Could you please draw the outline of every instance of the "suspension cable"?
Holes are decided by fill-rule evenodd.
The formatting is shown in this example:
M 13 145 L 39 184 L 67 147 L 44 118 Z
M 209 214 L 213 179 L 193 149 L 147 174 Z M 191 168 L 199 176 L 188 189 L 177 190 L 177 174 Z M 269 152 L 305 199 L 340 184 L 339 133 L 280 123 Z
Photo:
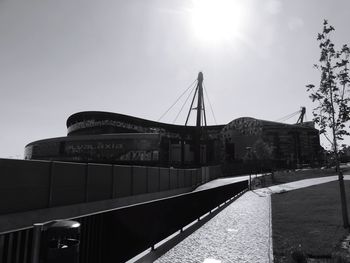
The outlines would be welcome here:
M 217 125 L 217 123 L 215 115 L 213 110 L 212 105 L 209 98 L 206 88 L 205 87 L 203 82 L 203 84 L 204 90 L 206 94 L 207 99 L 209 103 L 212 114 L 216 125 Z
M 177 103 L 182 97 L 193 85 L 197 80 L 196 78 L 190 85 L 177 99 L 169 108 L 165 111 L 157 121 L 159 121 L 169 112 L 171 108 L 177 104 Z
M 187 126 L 188 121 L 191 114 L 191 112 L 193 108 L 193 104 L 195 100 L 198 90 L 198 86 L 196 84 L 196 89 L 191 103 L 188 114 L 186 119 L 185 126 Z
M 176 116 L 173 122 L 173 124 L 174 124 L 182 111 L 187 102 L 190 97 L 192 93 L 195 89 L 196 86 L 193 86 L 193 87 L 186 99 L 177 115 Z
M 301 110 L 298 110 L 298 111 L 291 114 L 285 116 L 275 121 L 282 121 L 280 122 L 285 121 L 293 117 L 301 112 Z

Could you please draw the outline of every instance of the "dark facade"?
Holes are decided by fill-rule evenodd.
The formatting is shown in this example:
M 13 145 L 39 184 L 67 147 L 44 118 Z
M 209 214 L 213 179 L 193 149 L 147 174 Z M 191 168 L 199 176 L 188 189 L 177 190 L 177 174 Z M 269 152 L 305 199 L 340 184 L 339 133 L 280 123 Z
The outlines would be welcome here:
M 319 131 L 315 129 L 312 122 L 303 123 L 294 125 L 255 119 L 247 117 L 243 117 L 234 120 L 224 127 L 221 132 L 223 136 L 223 147 L 224 159 L 233 159 L 238 160 L 243 159 L 247 153 L 247 149 L 252 148 L 257 141 L 261 140 L 270 146 L 272 150 L 271 159 L 277 162 L 288 165 L 291 164 L 310 164 L 319 162 L 321 150 L 319 139 Z
M 115 113 L 101 112 L 80 112 L 70 116 L 67 121 L 67 136 L 37 141 L 27 145 L 25 149 L 25 159 L 32 159 L 54 160 L 67 161 L 145 165 L 172 166 L 194 166 L 194 160 L 193 139 L 196 131 L 194 126 L 188 126 L 174 125 L 156 122 Z M 210 126 L 203 128 L 201 143 L 201 164 L 216 164 L 220 162 L 218 151 L 220 147 L 219 142 L 219 135 L 224 125 Z
M 70 116 L 67 121 L 67 136 L 37 141 L 29 144 L 25 147 L 25 159 L 57 160 L 64 161 L 146 165 L 169 166 L 195 166 L 194 157 L 194 150 L 197 133 L 196 127 L 166 124 L 115 113 L 101 112 L 80 112 Z M 238 118 L 226 125 L 206 126 L 201 128 L 200 149 L 200 165 L 218 164 L 242 159 L 246 153 L 246 149 L 253 146 L 256 141 L 262 140 L 273 148 L 273 159 L 284 162 L 309 163 L 316 161 L 319 155 L 320 149 L 318 132 L 311 123 L 292 125 L 249 118 Z

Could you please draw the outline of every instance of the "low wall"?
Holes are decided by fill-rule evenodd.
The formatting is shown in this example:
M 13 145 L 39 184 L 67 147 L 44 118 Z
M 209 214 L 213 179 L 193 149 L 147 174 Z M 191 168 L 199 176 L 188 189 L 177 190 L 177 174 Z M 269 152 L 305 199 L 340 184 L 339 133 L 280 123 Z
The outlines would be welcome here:
M 198 219 L 203 215 L 244 192 L 248 186 L 248 181 L 242 181 L 205 190 L 175 195 L 159 199 L 132 205 L 125 206 L 114 209 L 104 209 L 99 204 L 99 212 L 69 218 L 81 222 L 81 230 L 79 255 L 80 263 L 111 262 L 124 262 L 129 259 L 148 248 L 149 248 Z M 1 262 L 30 262 L 34 252 L 38 252 L 39 247 L 33 246 L 33 226 L 0 233 L 0 254 Z M 43 237 L 41 246 L 46 245 Z M 61 208 L 53 208 L 53 210 L 58 210 Z M 159 192 L 155 194 L 160 194 L 165 192 Z
M 53 207 L 70 205 L 145 194 L 182 188 L 195 187 L 210 180 L 217 178 L 222 174 L 219 166 L 205 167 L 197 169 L 181 169 L 135 166 L 127 166 L 100 164 L 82 163 L 74 163 L 50 161 L 0 159 L 0 214 L 6 214 Z

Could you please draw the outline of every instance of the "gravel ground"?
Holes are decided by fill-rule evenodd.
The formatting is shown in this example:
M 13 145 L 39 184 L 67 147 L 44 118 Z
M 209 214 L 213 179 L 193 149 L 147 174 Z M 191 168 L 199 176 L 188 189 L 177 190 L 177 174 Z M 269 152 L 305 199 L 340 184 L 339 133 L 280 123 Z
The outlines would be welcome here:
M 272 254 L 271 215 L 271 194 L 292 190 L 337 180 L 337 176 L 329 176 L 320 178 L 308 179 L 247 192 L 199 229 L 165 254 L 154 262 L 163 263 L 167 263 L 171 262 L 178 263 L 182 262 L 195 263 L 214 263 L 239 262 L 246 263 L 257 262 L 262 263 L 269 262 L 273 262 Z M 202 186 L 199 190 L 218 186 L 236 181 L 246 180 L 247 176 L 238 178 L 231 178 L 219 179 Z M 345 175 L 344 180 L 350 180 L 350 175 Z
M 262 262 L 270 262 L 271 251 L 270 214 L 270 195 L 260 195 L 253 192 L 247 192 L 194 233 L 169 251 L 155 262 L 163 263 L 167 262 L 188 262 L 193 263 L 198 262 L 213 263 L 236 262 Z

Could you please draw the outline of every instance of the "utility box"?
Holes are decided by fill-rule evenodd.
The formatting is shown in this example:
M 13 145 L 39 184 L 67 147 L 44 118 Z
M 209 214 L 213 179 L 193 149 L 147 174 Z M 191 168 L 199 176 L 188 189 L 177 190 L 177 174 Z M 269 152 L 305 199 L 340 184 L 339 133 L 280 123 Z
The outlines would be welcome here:
M 43 225 L 40 240 L 40 256 L 39 263 L 78 263 L 79 261 L 80 232 L 80 223 L 75 221 L 67 220 L 56 220 Z

